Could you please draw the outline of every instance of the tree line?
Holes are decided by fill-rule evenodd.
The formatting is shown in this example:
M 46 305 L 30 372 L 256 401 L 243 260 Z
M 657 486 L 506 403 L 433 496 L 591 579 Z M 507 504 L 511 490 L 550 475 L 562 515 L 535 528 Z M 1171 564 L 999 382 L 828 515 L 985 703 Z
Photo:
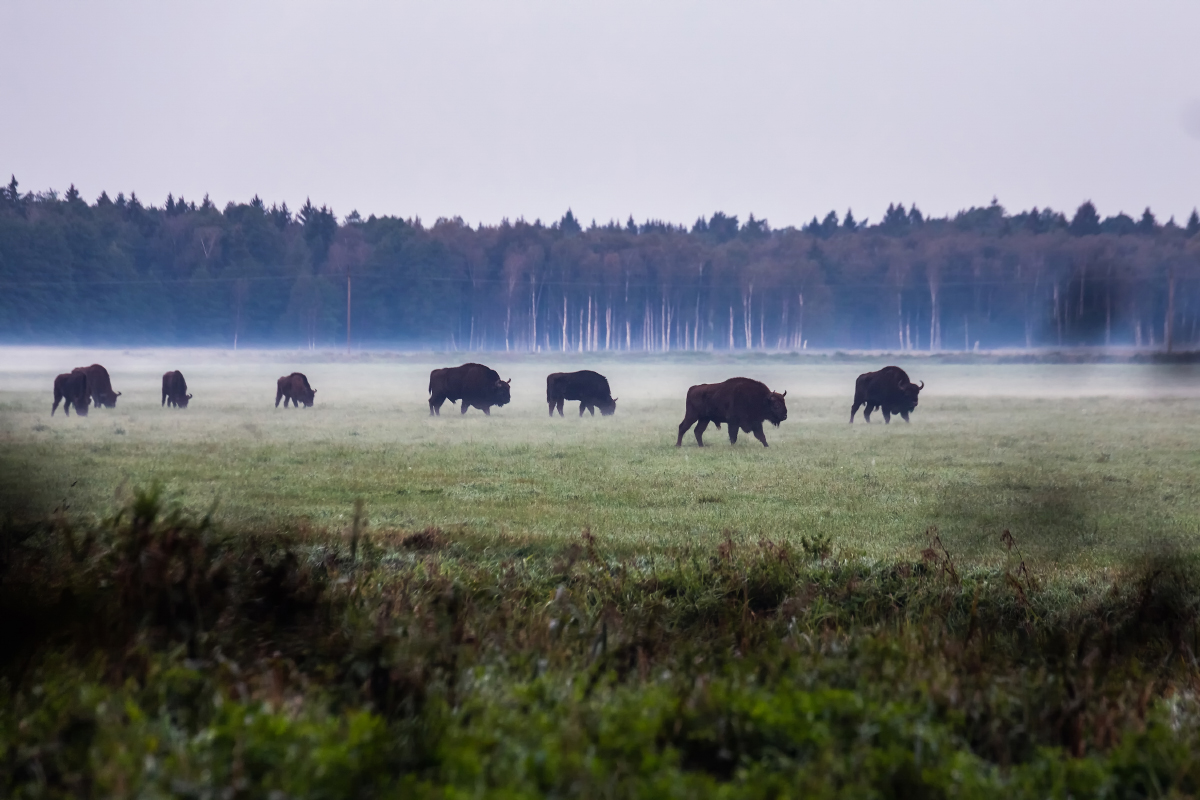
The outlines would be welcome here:
M 554 223 L 519 221 L 473 227 L 454 217 L 426 225 L 418 218 L 338 216 L 328 207 L 267 205 L 259 198 L 218 208 L 206 196 L 199 204 L 169 195 L 162 207 L 143 203 L 134 193 L 85 201 L 76 189 L 22 194 L 15 176 L 0 192 L 0 341 L 124 345 L 428 347 L 467 350 L 565 351 L 853 348 L 918 351 L 1108 345 L 1196 349 L 1200 343 L 1200 218 L 1194 210 L 1185 224 L 1160 223 L 1148 208 L 1137 220 L 1123 213 L 1102 218 L 1090 201 L 1071 214 L 1038 208 L 1010 215 L 998 202 L 938 219 L 894 203 L 877 223 L 832 212 L 799 228 L 772 229 L 766 220 L 717 213 L 688 227 L 655 220 L 583 225 L 570 210 Z

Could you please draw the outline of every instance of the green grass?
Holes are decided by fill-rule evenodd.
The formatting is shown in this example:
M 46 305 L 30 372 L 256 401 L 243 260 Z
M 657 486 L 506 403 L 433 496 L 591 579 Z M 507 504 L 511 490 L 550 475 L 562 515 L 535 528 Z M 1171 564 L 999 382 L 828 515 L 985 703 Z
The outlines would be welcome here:
M 122 501 L 122 488 L 158 480 L 191 507 L 216 506 L 217 519 L 234 526 L 337 529 L 347 526 L 355 498 L 364 499 L 372 529 L 439 527 L 451 532 L 518 535 L 551 545 L 576 537 L 585 526 L 610 546 L 636 551 L 690 543 L 712 545 L 729 529 L 740 537 L 797 541 L 802 536 L 828 536 L 841 547 L 874 558 L 909 557 L 926 547 L 931 526 L 958 558 L 998 558 L 1000 533 L 1008 528 L 1039 565 L 1109 567 L 1165 545 L 1191 551 L 1200 541 L 1200 417 L 1189 374 L 1135 366 L 949 366 L 916 362 L 907 367 L 929 385 L 911 425 L 847 425 L 849 388 L 864 366 L 797 363 L 762 356 L 582 359 L 609 375 L 621 403 L 615 417 L 547 419 L 543 375 L 580 363 L 562 356 L 484 357 L 514 379 L 514 402 L 488 418 L 447 404 L 440 419 L 427 416 L 425 390 L 429 365 L 467 360 L 453 356 L 364 357 L 361 361 L 299 364 L 319 391 L 314 409 L 273 408 L 273 378 L 297 366 L 271 353 L 238 355 L 138 351 L 109 357 L 114 386 L 124 392 L 117 410 L 93 410 L 87 419 L 47 416 L 52 369 L 0 369 L 0 478 L 8 505 L 43 515 L 65 501 L 75 513 L 103 514 Z M 769 450 L 745 434 L 730 448 L 724 431 L 709 430 L 703 451 L 688 434 L 683 449 L 673 447 L 687 384 L 738 374 L 759 377 L 788 393 L 790 418 L 778 429 L 768 428 Z M 196 399 L 186 412 L 159 408 L 158 377 L 180 361 Z

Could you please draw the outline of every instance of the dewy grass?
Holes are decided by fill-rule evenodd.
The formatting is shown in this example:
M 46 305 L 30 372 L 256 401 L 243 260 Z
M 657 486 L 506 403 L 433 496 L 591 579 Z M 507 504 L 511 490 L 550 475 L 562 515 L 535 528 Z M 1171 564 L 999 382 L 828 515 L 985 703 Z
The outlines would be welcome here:
M 635 550 L 715 541 L 728 529 L 750 538 L 834 537 L 840 546 L 878 559 L 922 551 L 931 525 L 961 558 L 988 557 L 996 537 L 1009 528 L 1043 564 L 1110 567 L 1166 541 L 1191 549 L 1200 530 L 1195 490 L 1199 469 L 1197 400 L 1154 368 L 1127 366 L 1049 367 L 908 365 L 928 386 L 911 425 L 846 424 L 856 365 L 812 367 L 762 359 L 604 360 L 591 365 L 608 372 L 621 399 L 616 417 L 547 419 L 543 374 L 563 364 L 537 357 L 491 359 L 514 383 L 514 402 L 486 418 L 474 411 L 430 419 L 425 401 L 429 364 L 465 360 L 465 356 L 304 365 L 321 399 L 313 409 L 274 409 L 273 377 L 292 368 L 280 363 L 201 361 L 185 371 L 197 397 L 185 412 L 159 408 L 159 364 L 179 361 L 170 351 L 149 351 L 113 373 L 124 392 L 118 410 L 99 409 L 86 419 L 47 418 L 47 394 L 27 390 L 37 379 L 27 372 L 7 375 L 1 415 L 0 489 L 7 504 L 40 515 L 66 502 L 75 512 L 98 513 L 113 507 L 121 487 L 159 480 L 193 507 L 216 505 L 216 517 L 230 524 L 343 529 L 352 524 L 354 499 L 363 498 L 375 527 L 429 527 L 487 535 L 517 534 L 563 542 L 587 526 L 614 546 Z M 732 447 L 714 430 L 706 449 L 672 447 L 687 384 L 734 374 L 753 375 L 789 392 L 790 420 L 769 432 L 769 450 L 749 440 Z

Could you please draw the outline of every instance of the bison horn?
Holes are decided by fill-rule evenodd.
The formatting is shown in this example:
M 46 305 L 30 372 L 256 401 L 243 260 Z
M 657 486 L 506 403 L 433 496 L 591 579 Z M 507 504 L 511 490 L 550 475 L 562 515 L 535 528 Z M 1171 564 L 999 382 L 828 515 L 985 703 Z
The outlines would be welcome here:
M 117 392 L 116 394 L 117 396 L 121 396 L 122 394 L 121 392 Z
M 920 386 L 919 384 L 918 390 L 923 390 L 924 386 L 925 386 L 924 381 L 921 381 Z
M 511 384 L 512 379 L 508 379 L 505 383 L 508 385 L 512 385 Z
M 787 392 L 786 389 L 783 393 L 782 391 L 781 398 L 786 396 Z

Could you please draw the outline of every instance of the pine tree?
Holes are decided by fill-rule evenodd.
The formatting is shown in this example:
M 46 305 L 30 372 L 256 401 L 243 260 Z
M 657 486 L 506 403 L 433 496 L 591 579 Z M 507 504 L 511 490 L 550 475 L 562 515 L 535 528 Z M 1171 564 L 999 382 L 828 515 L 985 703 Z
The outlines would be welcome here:
M 1100 219 L 1094 204 L 1090 201 L 1085 201 L 1077 210 L 1070 224 L 1069 229 L 1072 234 L 1078 236 L 1100 234 Z
M 1157 221 L 1149 206 L 1144 211 L 1144 212 L 1137 226 L 1138 232 L 1142 234 L 1151 234 L 1155 233 L 1158 227 Z
M 1196 209 L 1194 208 L 1188 219 L 1185 230 L 1189 237 L 1200 234 L 1200 214 L 1198 214 Z
M 853 215 L 852 210 L 848 208 L 847 212 L 842 224 L 843 228 L 848 231 L 853 231 L 857 229 L 858 225 Z M 834 224 L 836 227 L 836 215 L 834 215 Z
M 572 210 L 569 207 L 557 226 L 564 233 L 570 235 L 577 234 L 582 232 L 581 226 L 573 214 Z

